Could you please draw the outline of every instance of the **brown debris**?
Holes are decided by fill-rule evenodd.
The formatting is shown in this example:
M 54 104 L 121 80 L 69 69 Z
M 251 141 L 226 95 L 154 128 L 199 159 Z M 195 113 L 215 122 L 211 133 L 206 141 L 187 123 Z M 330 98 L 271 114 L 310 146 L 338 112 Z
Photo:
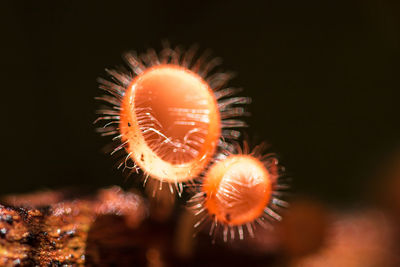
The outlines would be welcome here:
M 135 227 L 143 220 L 147 213 L 146 206 L 141 198 L 135 194 L 122 192 L 117 186 L 109 189 L 99 191 L 96 197 L 90 199 L 70 200 L 36 208 L 28 207 L 35 203 L 43 203 L 39 192 L 37 195 L 33 194 L 7 199 L 14 203 L 18 203 L 26 207 L 18 207 L 6 205 L 0 205 L 0 266 L 30 266 L 35 265 L 46 266 L 81 265 L 85 264 L 87 238 L 93 224 L 98 217 L 106 215 L 123 216 L 126 226 Z M 59 195 L 55 193 L 43 193 L 44 199 L 49 200 L 49 195 Z
M 136 194 L 122 191 L 118 186 L 98 191 L 95 195 L 74 197 L 66 192 L 48 192 L 2 198 L 3 205 L 0 205 L 0 266 L 151 266 L 155 267 L 182 266 L 354 266 L 369 266 L 365 260 L 379 266 L 399 266 L 395 228 L 383 213 L 370 211 L 342 213 L 333 211 L 313 201 L 297 199 L 293 201 L 291 209 L 285 214 L 281 224 L 272 225 L 270 229 L 255 228 L 255 237 L 245 236 L 244 240 L 236 240 L 224 243 L 221 229 L 213 236 L 209 237 L 209 229 L 206 225 L 201 229 L 194 229 L 193 225 L 196 219 L 182 208 L 169 211 L 167 217 L 147 216 L 152 205 Z

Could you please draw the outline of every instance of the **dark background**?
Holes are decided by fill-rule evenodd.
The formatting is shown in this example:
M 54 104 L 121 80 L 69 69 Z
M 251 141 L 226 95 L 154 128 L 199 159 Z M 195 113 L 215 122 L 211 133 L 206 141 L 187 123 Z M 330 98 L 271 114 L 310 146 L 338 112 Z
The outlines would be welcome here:
M 294 192 L 307 197 L 314 197 L 332 203 L 355 205 L 363 200 L 365 190 L 370 181 L 379 178 L 379 166 L 398 151 L 400 139 L 398 77 L 400 17 L 399 1 L 378 0 L 338 1 L 259 1 L 94 1 L 59 1 L 8 1 L 1 4 L 1 82 L 1 194 L 70 186 L 95 188 L 114 184 L 128 186 L 120 171 L 113 169 L 114 162 L 100 150 L 110 139 L 102 138 L 95 133 L 92 123 L 98 103 L 93 99 L 102 93 L 97 87 L 96 77 L 104 75 L 104 68 L 122 64 L 121 54 L 132 49 L 142 52 L 151 47 L 160 50 L 162 39 L 167 39 L 174 45 L 188 46 L 196 42 L 204 49 L 211 48 L 214 54 L 224 59 L 223 69 L 235 71 L 237 75 L 230 85 L 244 87 L 244 94 L 253 98 L 248 134 L 252 139 L 271 143 L 293 177 Z

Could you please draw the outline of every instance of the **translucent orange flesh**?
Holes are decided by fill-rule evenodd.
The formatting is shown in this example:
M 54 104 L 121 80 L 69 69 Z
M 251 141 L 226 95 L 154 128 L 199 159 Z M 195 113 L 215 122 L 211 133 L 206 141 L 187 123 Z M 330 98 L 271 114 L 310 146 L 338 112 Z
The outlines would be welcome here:
M 260 161 L 252 156 L 244 155 L 233 155 L 225 159 L 214 164 L 206 174 L 203 186 L 203 191 L 207 194 L 205 205 L 211 216 L 215 216 L 217 221 L 230 225 L 241 225 L 253 221 L 262 215 L 266 206 L 268 205 L 271 195 L 271 176 L 268 171 Z
M 136 164 L 140 166 L 145 172 L 154 178 L 171 182 L 184 182 L 197 176 L 209 162 L 216 148 L 220 135 L 220 116 L 217 103 L 213 93 L 206 82 L 198 74 L 179 66 L 166 64 L 153 67 L 148 69 L 134 79 L 126 92 L 122 102 L 120 129 L 123 136 L 123 141 L 128 141 L 127 150 Z

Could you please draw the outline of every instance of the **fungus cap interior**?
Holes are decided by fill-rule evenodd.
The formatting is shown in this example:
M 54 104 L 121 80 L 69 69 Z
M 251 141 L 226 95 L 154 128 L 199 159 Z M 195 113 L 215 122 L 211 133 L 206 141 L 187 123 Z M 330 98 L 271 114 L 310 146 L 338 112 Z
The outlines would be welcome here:
M 171 182 L 184 182 L 198 175 L 209 162 L 216 148 L 220 135 L 220 116 L 217 102 L 212 91 L 204 80 L 197 74 L 180 66 L 172 65 L 159 65 L 148 69 L 134 79 L 125 94 L 122 105 L 120 129 L 124 139 L 128 141 L 127 149 L 136 164 L 152 177 Z
M 266 206 L 268 205 L 271 195 L 271 176 L 261 161 L 251 156 L 243 155 L 232 155 L 214 164 L 206 174 L 203 186 L 203 190 L 207 195 L 205 205 L 210 214 L 216 216 L 217 220 L 226 224 L 233 225 L 241 225 L 253 221 L 262 215 Z

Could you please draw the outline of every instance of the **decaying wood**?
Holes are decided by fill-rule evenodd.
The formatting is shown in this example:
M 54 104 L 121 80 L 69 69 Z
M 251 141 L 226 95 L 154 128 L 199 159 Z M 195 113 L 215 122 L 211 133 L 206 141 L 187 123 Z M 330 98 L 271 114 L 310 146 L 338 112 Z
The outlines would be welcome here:
M 399 266 L 398 253 L 393 248 L 395 231 L 379 212 L 364 212 L 336 215 L 333 224 L 327 223 L 327 213 L 323 207 L 309 201 L 293 204 L 283 223 L 271 231 L 258 231 L 254 238 L 225 243 L 219 238 L 214 245 L 206 227 L 193 239 L 195 217 L 180 206 L 174 205 L 175 201 L 159 204 L 166 199 L 160 194 L 146 201 L 135 193 L 125 192 L 118 187 L 112 187 L 88 196 L 69 191 L 52 191 L 0 198 L 0 262 L 0 266 L 143 266 L 156 267 L 179 266 L 301 266 L 341 265 L 344 261 L 346 266 L 362 266 L 366 259 L 377 266 Z M 361 227 L 366 230 L 353 231 Z M 167 199 L 172 198 L 168 191 Z M 165 203 L 171 203 L 171 207 Z
M 101 191 L 94 197 L 61 201 L 63 194 L 55 192 L 12 197 L 7 197 L 2 200 L 5 205 L 0 205 L 0 266 L 13 266 L 17 265 L 26 266 L 62 266 L 91 264 L 96 265 L 102 263 L 95 260 L 101 260 L 96 256 L 97 250 L 88 251 L 88 238 L 97 219 L 101 217 L 114 216 L 122 219 L 125 227 L 135 228 L 145 217 L 147 210 L 142 198 L 132 193 L 126 193 L 116 187 Z
M 174 209 L 168 208 L 169 218 L 165 214 L 166 206 L 159 203 L 160 199 L 156 197 L 150 203 L 136 194 L 122 191 L 118 186 L 113 188 L 101 190 L 93 196 L 86 197 L 79 194 L 72 195 L 68 192 L 59 191 L 41 192 L 25 195 L 4 197 L 0 199 L 0 254 L 0 266 L 149 266 L 153 267 L 170 266 L 236 266 L 265 264 L 274 259 L 276 254 L 266 253 L 262 247 L 276 248 L 276 235 L 269 233 L 268 238 L 262 237 L 246 241 L 240 245 L 233 243 L 212 243 L 207 229 L 194 238 L 194 217 L 182 207 Z M 257 252 L 248 248 L 258 247 Z

